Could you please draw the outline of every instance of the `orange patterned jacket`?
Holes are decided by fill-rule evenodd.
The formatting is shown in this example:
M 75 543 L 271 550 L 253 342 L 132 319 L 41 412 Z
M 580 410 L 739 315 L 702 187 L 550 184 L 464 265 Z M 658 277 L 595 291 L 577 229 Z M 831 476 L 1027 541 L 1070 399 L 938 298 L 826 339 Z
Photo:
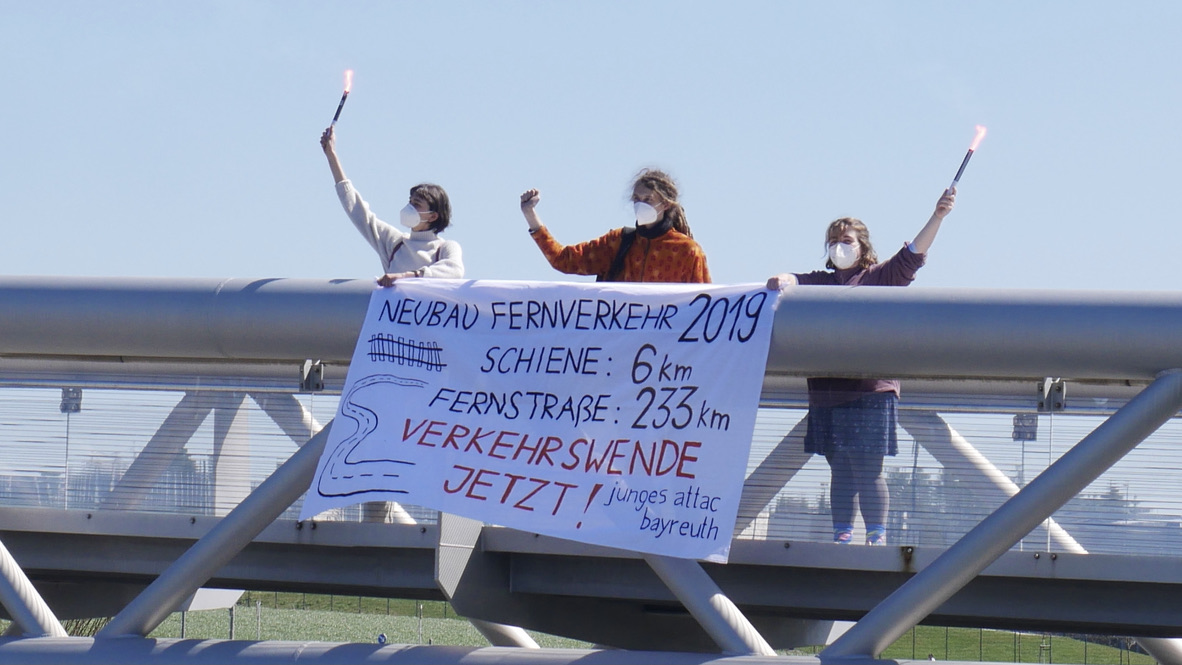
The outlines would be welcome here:
M 637 235 L 625 258 L 623 270 L 618 280 L 624 282 L 711 283 L 704 251 L 691 237 L 670 228 L 666 233 L 651 239 Z M 554 239 L 545 226 L 530 234 L 552 266 L 563 274 L 602 275 L 608 272 L 620 246 L 622 231 L 617 228 L 596 239 L 574 245 L 563 246 Z

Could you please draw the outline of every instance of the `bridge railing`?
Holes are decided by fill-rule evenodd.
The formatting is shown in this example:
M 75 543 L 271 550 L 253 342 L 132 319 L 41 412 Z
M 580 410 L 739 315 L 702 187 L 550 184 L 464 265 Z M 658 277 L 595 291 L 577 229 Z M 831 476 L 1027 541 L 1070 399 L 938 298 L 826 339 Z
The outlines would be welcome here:
M 938 405 L 920 395 L 909 401 L 908 382 L 904 382 L 899 416 L 898 453 L 885 459 L 883 473 L 891 495 L 887 526 L 891 544 L 938 549 L 950 546 L 1093 430 L 1124 400 L 1121 389 L 1104 398 L 1093 386 L 1086 397 L 1068 398 L 1063 410 L 1038 412 L 1037 382 L 1030 382 L 1025 406 L 1011 394 L 943 394 Z M 1175 557 L 1182 543 L 1182 498 L 1172 488 L 1182 469 L 1182 422 L 1175 417 L 1022 540 L 1014 548 L 1046 552 L 1081 552 Z M 829 542 L 832 538 L 829 505 L 830 470 L 823 456 L 803 454 L 804 392 L 794 395 L 779 394 L 780 406 L 766 392 L 752 444 L 746 493 L 760 493 L 761 501 L 745 503 L 736 537 L 797 541 Z M 861 542 L 862 522 L 858 521 L 854 542 Z
M 333 416 L 339 394 L 333 391 L 300 394 L 277 384 L 244 390 L 176 377 L 145 386 L 116 387 L 109 379 L 76 374 L 63 385 L 48 385 L 63 378 L 49 375 L 41 382 L 28 375 L 0 384 L 0 506 L 207 515 L 223 515 L 295 451 L 300 441 Z M 886 457 L 883 474 L 891 491 L 887 525 L 891 544 L 940 549 L 953 543 L 1083 437 L 1128 396 L 1129 387 L 1100 388 L 1089 385 L 1079 397 L 1068 382 L 1064 409 L 1038 411 L 1039 382 L 1007 384 L 993 394 L 980 393 L 985 386 L 967 382 L 936 392 L 917 379 L 903 384 L 897 455 Z M 1182 497 L 1174 490 L 1182 469 L 1182 421 L 1174 419 L 1018 544 L 1019 549 L 1161 556 L 1175 556 L 1182 545 Z M 833 540 L 830 522 L 830 472 L 824 457 L 804 454 L 802 440 L 807 401 L 802 381 L 771 381 L 765 389 L 748 460 L 748 481 L 735 538 L 822 542 Z M 366 521 L 360 506 L 326 512 L 319 521 Z M 414 506 L 404 507 L 418 523 L 435 523 L 436 511 Z M 276 419 L 277 414 L 307 425 L 285 428 Z M 854 542 L 860 542 L 864 527 L 859 519 Z M 283 517 L 297 519 L 298 502 Z
M 360 280 L 78 279 L 10 277 L 0 281 L 0 505 L 224 515 L 332 416 L 372 285 Z M 887 526 L 891 545 L 947 546 L 1022 487 L 1160 373 L 1182 366 L 1182 296 L 1164 293 L 802 288 L 785 293 L 778 306 L 737 537 L 829 541 L 829 473 L 823 458 L 803 454 L 804 376 L 902 377 L 899 454 L 887 458 L 884 471 L 892 494 Z M 1016 545 L 1033 549 L 1166 555 L 1178 551 L 1182 507 L 1171 490 L 1178 477 L 1178 421 L 1174 418 Z M 308 367 L 323 369 L 323 389 L 299 385 Z M 362 510 L 343 510 L 322 519 L 364 519 Z M 421 509 L 413 518 L 431 522 L 434 513 Z

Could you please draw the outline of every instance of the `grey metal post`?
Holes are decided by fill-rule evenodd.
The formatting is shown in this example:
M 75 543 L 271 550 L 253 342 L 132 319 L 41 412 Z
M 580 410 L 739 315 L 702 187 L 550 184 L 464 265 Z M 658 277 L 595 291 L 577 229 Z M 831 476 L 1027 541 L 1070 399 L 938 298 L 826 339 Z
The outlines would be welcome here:
M 1001 506 L 926 568 L 896 590 L 820 654 L 822 659 L 877 657 L 883 650 L 952 596 L 1007 550 L 1177 413 L 1182 404 L 1182 370 L 1172 369 L 1158 375 L 1157 379 L 1082 440 L 1017 494 Z
M 656 555 L 645 555 L 646 562 L 719 646 L 723 653 L 736 655 L 747 654 L 766 656 L 775 656 L 775 652 L 737 607 L 720 589 L 696 561 Z
M 5 546 L 0 541 L 0 602 L 12 618 L 14 626 L 19 626 L 27 636 L 67 637 L 67 633 Z
M 213 528 L 180 557 L 110 622 L 96 636 L 146 635 L 154 629 L 190 595 L 200 587 L 300 497 L 310 485 L 331 428 L 331 421 L 283 464 Z

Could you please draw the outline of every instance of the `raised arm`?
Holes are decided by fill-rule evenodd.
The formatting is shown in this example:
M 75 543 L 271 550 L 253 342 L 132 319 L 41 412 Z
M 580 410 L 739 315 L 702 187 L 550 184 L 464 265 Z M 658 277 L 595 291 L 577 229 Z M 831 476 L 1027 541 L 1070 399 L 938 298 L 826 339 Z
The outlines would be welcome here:
M 938 201 L 935 210 L 927 222 L 917 235 L 911 244 L 913 251 L 919 254 L 926 254 L 934 241 L 942 221 L 951 211 L 954 205 L 956 191 L 954 187 L 945 191 Z
M 521 210 L 529 226 L 531 232 L 535 231 L 543 227 L 542 221 L 536 211 L 536 207 L 540 200 L 540 192 L 536 189 L 529 189 L 521 195 L 520 200 Z
M 338 157 L 335 151 L 335 135 L 334 128 L 330 126 L 322 134 L 320 141 L 323 150 L 328 160 L 331 171 L 334 178 L 334 184 L 342 182 L 347 179 L 344 173 Z
M 346 176 L 335 151 L 335 130 L 331 126 L 323 132 L 320 141 L 332 172 L 338 197 L 343 208 L 353 224 L 379 256 L 385 270 L 389 270 L 389 263 L 397 245 L 407 237 L 407 233 L 388 224 L 377 217 Z

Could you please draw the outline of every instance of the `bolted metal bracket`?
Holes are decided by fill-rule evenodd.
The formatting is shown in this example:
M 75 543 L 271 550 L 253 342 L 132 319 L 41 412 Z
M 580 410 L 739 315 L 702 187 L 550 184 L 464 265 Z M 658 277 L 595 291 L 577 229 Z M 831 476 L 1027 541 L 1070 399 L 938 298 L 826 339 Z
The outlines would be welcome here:
M 1038 412 L 1045 413 L 1064 410 L 1066 401 L 1066 397 L 1065 380 L 1057 378 L 1051 378 L 1047 377 L 1039 387 Z
M 60 412 L 64 414 L 81 412 L 82 388 L 61 388 L 61 401 L 59 407 Z
M 299 391 L 302 393 L 310 393 L 319 392 L 324 390 L 324 367 L 320 360 L 314 361 L 308 358 L 304 363 L 301 371 L 301 375 Z

